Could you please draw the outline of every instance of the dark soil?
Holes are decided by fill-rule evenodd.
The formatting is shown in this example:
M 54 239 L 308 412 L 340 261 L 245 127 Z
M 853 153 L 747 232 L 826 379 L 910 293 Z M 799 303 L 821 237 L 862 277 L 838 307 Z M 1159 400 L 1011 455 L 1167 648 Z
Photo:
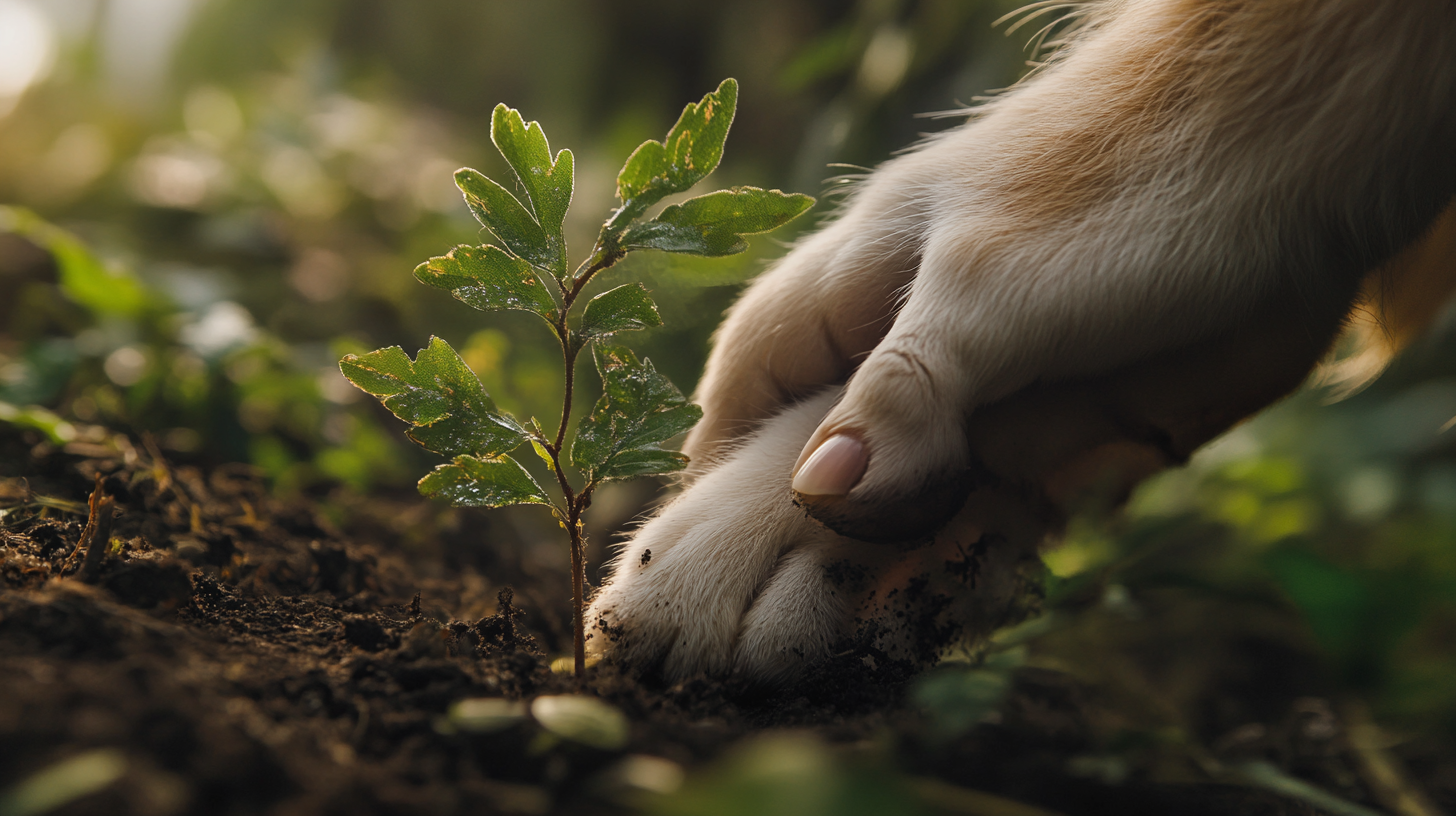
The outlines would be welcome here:
M 803 728 L 838 746 L 893 743 L 893 763 L 914 778 L 938 777 L 945 790 L 924 800 L 930 811 L 996 813 L 952 795 L 966 787 L 1069 814 L 1298 814 L 1318 812 L 1303 802 L 1211 777 L 1195 751 L 1127 750 L 1117 736 L 1138 732 L 1138 682 L 1156 676 L 1188 688 L 1178 699 L 1214 764 L 1246 756 L 1266 759 L 1354 802 L 1381 805 L 1309 658 L 1273 639 L 1243 633 L 1195 650 L 1216 669 L 1179 657 L 1177 628 L 1108 647 L 1137 657 L 1148 671 L 1113 683 L 1071 666 L 1022 668 L 1010 698 L 993 720 L 952 741 L 938 741 L 904 701 L 908 677 L 889 670 L 873 673 L 851 653 L 798 688 L 771 696 L 705 679 L 666 688 L 596 666 L 583 686 L 551 670 L 548 655 L 562 652 L 565 575 L 533 573 L 508 546 L 482 550 L 490 522 L 408 498 L 275 500 L 251 468 L 235 465 L 206 469 L 169 463 L 147 445 L 100 432 L 60 449 L 31 432 L 0 431 L 0 556 L 0 792 L 87 748 L 119 748 L 127 768 L 117 783 L 61 807 L 67 814 L 294 814 L 615 813 L 629 810 L 612 775 L 627 755 L 663 757 L 691 771 L 766 728 Z M 548 739 L 528 720 L 491 734 L 460 734 L 444 720 L 451 703 L 470 697 L 528 698 L 579 691 L 601 696 L 632 720 L 630 744 L 611 752 Z M 1439 806 L 1456 807 L 1456 764 L 1438 750 L 1412 743 L 1403 753 Z M 110 533 L 86 530 L 91 494 L 110 496 L 118 512 Z M 1123 640 L 1143 637 L 1127 625 Z

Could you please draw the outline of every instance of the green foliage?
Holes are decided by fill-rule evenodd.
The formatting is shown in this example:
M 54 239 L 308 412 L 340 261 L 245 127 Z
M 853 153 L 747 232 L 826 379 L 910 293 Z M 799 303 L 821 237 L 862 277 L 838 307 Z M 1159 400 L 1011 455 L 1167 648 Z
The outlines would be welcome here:
M 561 150 L 553 160 L 545 135 L 538 123 L 525 124 L 519 112 L 500 103 L 493 111 L 491 133 L 492 139 L 510 165 L 520 185 L 527 193 L 527 203 L 533 215 L 559 254 L 562 273 L 565 267 L 565 244 L 561 236 L 564 218 L 572 200 L 573 188 L 574 156 L 569 150 Z
M 579 329 L 579 336 L 585 340 L 600 338 L 622 331 L 640 330 L 661 325 L 661 319 L 655 304 L 641 284 L 625 284 L 592 298 L 585 307 Z
M 575 328 L 568 322 L 569 312 L 589 279 L 633 249 L 652 249 L 700 255 L 727 255 L 747 248 L 742 236 L 769 231 L 804 213 L 814 201 L 808 196 L 744 187 L 712 193 L 666 207 L 657 218 L 635 226 L 631 223 L 667 195 L 686 191 L 718 165 L 737 102 L 737 83 L 729 78 L 698 103 L 688 105 L 663 142 L 647 141 L 629 157 L 617 180 L 622 206 L 607 223 L 588 263 L 568 276 L 562 223 L 573 194 L 573 157 L 569 150 L 553 155 L 541 126 L 502 104 L 493 111 L 491 139 L 511 169 L 522 198 L 473 169 L 460 169 L 454 176 L 470 209 L 501 245 L 461 246 L 416 268 L 415 277 L 480 310 L 517 309 L 537 314 L 555 329 L 569 363 L 579 351 L 616 333 L 662 325 L 657 308 L 641 284 L 624 284 L 589 299 Z M 507 454 L 529 438 L 537 454 L 554 468 L 571 405 L 564 406 L 562 431 L 554 442 L 532 421 L 530 429 L 499 409 L 458 354 L 444 341 L 434 337 L 412 362 L 398 346 L 342 359 L 343 375 L 411 426 L 406 435 L 426 449 L 454 458 L 421 481 L 421 491 L 473 506 L 548 502 L 540 488 Z M 702 414 L 649 362 L 618 346 L 597 346 L 594 355 L 604 394 L 570 445 L 569 462 L 587 478 L 586 492 L 601 481 L 673 472 L 687 466 L 686 456 L 659 446 L 690 428 Z
M 455 176 L 457 185 L 464 194 L 467 204 L 478 220 L 493 233 L 513 256 L 521 258 L 537 268 L 560 277 L 564 272 L 564 263 L 559 252 L 555 251 L 545 229 L 522 203 L 502 186 L 474 170 L 466 168 L 458 171 Z
M 72 441 L 76 434 L 73 425 L 52 412 L 40 407 L 22 408 L 0 400 L 0 421 L 16 426 L 40 431 L 53 444 L 60 445 Z
M 1025 662 L 1025 650 L 1019 647 L 994 652 L 977 666 L 949 661 L 915 681 L 912 696 L 913 701 L 928 717 L 930 732 L 941 738 L 955 737 L 970 729 L 999 707 L 1011 688 L 1012 673 Z
M 419 282 L 449 291 L 460 301 L 483 311 L 513 309 L 535 313 L 551 324 L 557 320 L 557 305 L 536 269 L 526 262 L 494 246 L 474 247 L 460 245 L 445 256 L 433 258 L 417 267 L 414 273 Z
M 738 88 L 735 81 L 729 78 L 697 104 L 690 104 L 663 142 L 647 141 L 634 151 L 618 176 L 617 193 L 623 204 L 604 228 L 600 241 L 610 252 L 649 249 L 706 256 L 722 256 L 740 253 L 748 247 L 742 236 L 770 231 L 796 218 L 814 204 L 812 197 L 750 187 L 738 187 L 701 196 L 665 208 L 655 219 L 633 226 L 628 225 L 668 195 L 684 192 L 711 173 L 721 160 L 724 143 L 736 110 Z
M 162 451 L 186 455 L 200 452 L 226 459 L 248 459 L 261 468 L 277 489 L 284 493 L 327 478 L 364 490 L 401 473 L 400 448 L 367 414 L 325 397 L 317 371 L 300 364 L 296 351 L 251 322 L 248 312 L 236 302 L 219 303 L 206 310 L 188 309 L 158 289 L 158 282 L 115 262 L 106 262 L 76 235 L 24 209 L 0 206 L 0 233 L 19 236 L 46 253 L 54 268 L 54 283 L 45 278 L 50 269 L 32 267 L 30 282 L 0 267 L 0 422 L 42 431 L 53 443 L 64 444 L 98 432 L 91 423 L 150 435 Z
M 0 205 L 0 232 L 11 233 L 28 239 L 51 254 L 58 268 L 61 289 L 68 298 L 98 314 L 131 317 L 139 316 L 147 306 L 148 294 L 134 279 L 108 269 L 75 235 L 40 218 L 28 210 Z
M 41 816 L 76 800 L 105 789 L 126 774 L 128 766 L 127 758 L 121 751 L 111 748 L 88 750 L 52 764 L 23 780 L 13 787 L 0 793 L 0 816 Z
M 912 781 L 871 755 L 838 751 L 807 733 L 779 733 L 742 744 L 674 794 L 652 804 L 647 812 L 661 816 L 880 816 L 912 816 L 941 812 L 919 797 Z M 960 812 L 993 812 L 986 809 Z
M 467 455 L 456 457 L 453 463 L 439 466 L 419 482 L 421 494 L 446 500 L 458 506 L 497 507 L 519 504 L 551 504 L 544 490 L 518 462 L 506 456 L 489 459 Z
M 566 244 L 563 233 L 563 220 L 572 198 L 574 163 L 572 152 L 563 149 L 553 160 L 545 135 L 538 122 L 526 124 L 518 111 L 501 104 L 494 110 L 491 129 L 492 141 L 511 168 L 526 200 L 520 200 L 498 183 L 469 168 L 458 170 L 454 177 L 470 209 L 481 223 L 491 230 L 513 256 L 558 279 L 565 278 L 567 269 Z
M 590 415 L 581 424 L 571 449 L 572 464 L 586 473 L 590 483 L 607 480 L 674 472 L 687 466 L 687 457 L 678 452 L 660 449 L 659 444 L 689 429 L 701 418 L 702 412 L 698 406 L 688 403 L 681 393 L 646 360 L 641 361 L 627 348 L 599 345 L 595 351 L 596 366 L 603 384 L 603 394 Z
M 720 256 L 736 254 L 748 249 L 742 236 L 770 231 L 796 218 L 814 204 L 809 196 L 749 187 L 738 187 L 690 199 L 679 205 L 668 205 L 656 219 L 628 229 L 621 239 L 622 247 L 630 249 L 653 249 L 707 256 Z
M 1292 647 L 1315 654 L 1334 684 L 1369 701 L 1379 714 L 1413 728 L 1441 727 L 1456 733 L 1456 698 L 1448 678 L 1455 663 L 1448 634 L 1456 615 L 1456 489 L 1447 424 L 1456 409 L 1456 387 L 1448 380 L 1412 382 L 1399 365 L 1361 395 L 1330 405 L 1313 389 L 1273 407 L 1196 456 L 1188 466 L 1144 483 L 1119 520 L 1074 522 L 1066 546 L 1047 554 L 1052 602 L 1081 616 L 1140 616 L 1144 597 L 1174 594 L 1186 604 L 1217 604 L 1218 614 L 1202 616 L 1203 637 L 1214 638 L 1237 626 L 1301 633 Z M 1102 660 L 1101 655 L 1059 654 L 1064 661 Z M 1098 599 L 1095 614 L 1085 603 Z
M 663 141 L 646 141 L 633 152 L 618 175 L 617 194 L 623 205 L 613 222 L 634 219 L 668 195 L 685 191 L 711 173 L 721 160 L 727 135 L 736 111 L 738 88 L 737 82 L 729 77 L 697 104 L 689 104 Z
M 412 425 L 407 435 L 427 450 L 449 456 L 472 456 L 490 459 L 513 450 L 526 440 L 527 432 L 514 419 L 500 411 L 481 385 L 479 380 L 450 345 L 440 338 L 432 337 L 428 346 L 420 351 L 413 363 L 399 346 L 382 349 L 363 355 L 347 355 L 339 363 L 344 375 L 359 388 L 376 397 L 396 416 Z
M 647 141 L 632 153 L 618 177 L 619 207 L 604 224 L 588 258 L 570 273 L 562 223 L 573 196 L 574 155 L 564 149 L 553 157 L 542 127 L 502 104 L 492 114 L 491 139 L 508 164 L 521 197 L 472 168 L 459 169 L 454 176 L 471 212 L 497 238 L 499 245 L 460 246 L 415 268 L 415 278 L 481 310 L 521 310 L 536 314 L 552 326 L 565 364 L 561 422 L 552 436 L 534 419 L 521 423 L 497 406 L 464 360 L 444 341 L 434 337 L 412 362 L 398 346 L 341 359 L 342 374 L 411 426 L 406 435 L 426 449 L 453 458 L 419 481 L 420 492 L 464 506 L 548 505 L 568 531 L 572 544 L 577 674 L 584 670 L 582 606 L 585 586 L 581 518 L 597 485 L 612 480 L 671 473 L 687 467 L 687 456 L 660 446 L 691 428 L 703 415 L 651 362 L 622 347 L 603 344 L 613 335 L 662 325 L 656 305 L 641 284 L 623 284 L 589 299 L 576 322 L 571 311 L 595 276 L 634 250 L 651 249 L 706 256 L 735 254 L 748 248 L 743 236 L 773 230 L 803 213 L 814 203 L 810 197 L 741 186 L 666 206 L 654 220 L 633 224 L 666 196 L 687 191 L 718 166 L 736 107 L 738 85 L 730 78 L 696 104 L 689 104 L 663 142 Z M 601 382 L 602 396 L 568 443 L 577 356 L 590 345 Z M 509 452 L 529 439 L 533 452 L 550 469 L 562 496 L 559 505 Z M 564 468 L 578 469 L 586 483 L 574 487 Z

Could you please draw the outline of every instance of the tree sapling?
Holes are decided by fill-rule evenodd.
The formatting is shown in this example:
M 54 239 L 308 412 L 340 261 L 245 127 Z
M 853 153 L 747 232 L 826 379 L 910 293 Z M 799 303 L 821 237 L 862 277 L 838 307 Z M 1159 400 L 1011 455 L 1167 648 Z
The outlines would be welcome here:
M 522 309 L 542 317 L 558 339 L 565 364 L 561 416 L 556 432 L 549 435 L 535 418 L 522 422 L 497 407 L 453 347 L 434 336 L 412 361 L 399 346 L 342 358 L 342 374 L 411 426 L 406 435 L 426 449 L 451 458 L 419 481 L 420 492 L 463 506 L 546 505 L 568 531 L 571 549 L 575 675 L 582 676 L 585 666 L 583 609 L 585 601 L 583 516 L 596 488 L 605 481 L 675 472 L 687 466 L 687 456 L 660 445 L 691 427 L 702 414 L 647 360 L 608 340 L 616 333 L 661 325 L 660 315 L 643 285 L 624 284 L 589 299 L 578 315 L 573 312 L 592 277 L 634 251 L 651 249 L 705 256 L 732 255 L 748 248 L 743 236 L 776 229 L 813 205 L 811 197 L 749 187 L 720 190 L 664 207 L 653 219 L 643 219 L 648 210 L 667 196 L 688 190 L 717 167 L 736 108 L 737 82 L 728 78 L 698 103 L 688 105 L 663 142 L 646 141 L 632 153 L 616 179 L 620 204 L 605 222 L 588 257 L 571 270 L 562 224 L 573 195 L 573 153 L 564 149 L 553 157 L 542 129 L 502 103 L 493 112 L 491 139 L 514 172 L 516 193 L 470 168 L 458 170 L 454 177 L 475 217 L 496 237 L 497 244 L 458 247 L 415 268 L 415 277 L 480 310 Z M 590 347 L 602 384 L 602 395 L 589 415 L 569 433 L 577 357 Z M 527 442 L 555 477 L 561 496 L 551 496 L 509 453 Z

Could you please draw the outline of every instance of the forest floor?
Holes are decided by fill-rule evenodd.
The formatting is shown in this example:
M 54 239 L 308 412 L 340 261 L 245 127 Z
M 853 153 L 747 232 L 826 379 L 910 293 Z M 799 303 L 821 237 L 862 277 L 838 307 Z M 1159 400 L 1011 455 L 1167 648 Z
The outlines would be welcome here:
M 870 669 L 851 656 L 794 689 L 769 695 L 705 679 L 667 687 L 596 665 L 583 683 L 551 669 L 550 656 L 563 652 L 564 575 L 534 573 L 509 551 L 480 552 L 481 526 L 415 498 L 330 498 L 336 513 L 306 499 L 276 500 L 249 466 L 197 467 L 170 463 L 146 443 L 98 431 L 60 447 L 35 432 L 0 431 L 0 589 L 0 814 L 213 814 L 754 813 L 1191 814 L 1456 813 L 1456 757 L 1444 743 L 1383 733 L 1325 677 L 1304 636 L 1281 617 L 1176 588 L 1144 593 L 1134 606 L 1096 597 L 1034 644 L 997 708 L 973 727 L 950 733 L 912 702 L 912 677 Z M 613 732 L 613 718 L 589 709 L 575 726 L 503 701 L 459 708 L 462 699 L 528 701 L 554 695 L 593 695 L 627 716 L 625 733 Z M 111 529 L 87 510 L 92 492 L 110 497 L 118 511 Z

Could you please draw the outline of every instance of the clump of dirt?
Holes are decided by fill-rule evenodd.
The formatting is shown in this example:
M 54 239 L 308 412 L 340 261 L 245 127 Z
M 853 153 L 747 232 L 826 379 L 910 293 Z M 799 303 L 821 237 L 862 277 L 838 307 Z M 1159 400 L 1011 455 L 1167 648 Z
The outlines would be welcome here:
M 809 728 L 831 743 L 860 744 L 891 738 L 903 769 L 1073 813 L 1306 813 L 1304 805 L 1250 788 L 1145 784 L 1096 763 L 1122 711 L 1067 672 L 1024 668 L 997 719 L 947 742 L 904 702 L 912 670 L 853 647 L 842 651 L 795 689 L 775 692 L 704 678 L 668 686 L 597 665 L 584 684 L 552 671 L 549 656 L 566 649 L 564 575 L 533 575 L 506 541 L 493 550 L 459 542 L 488 527 L 410 497 L 276 499 L 253 468 L 237 465 L 205 468 L 168 462 L 154 447 L 98 430 L 63 447 L 0 425 L 0 732 L 0 792 L 87 749 L 119 749 L 126 768 L 116 781 L 62 807 L 66 814 L 336 814 L 616 813 L 631 810 L 604 780 L 635 754 L 663 758 L 691 770 L 764 729 Z M 467 698 L 529 699 L 538 695 L 582 692 L 602 697 L 628 715 L 626 744 L 594 747 L 553 739 L 523 718 L 482 732 L 454 727 L 450 707 Z M 1321 755 L 1318 772 L 1335 779 L 1349 756 L 1322 743 L 1288 753 L 1310 729 L 1276 724 L 1231 745 L 1285 753 L 1285 766 Z

